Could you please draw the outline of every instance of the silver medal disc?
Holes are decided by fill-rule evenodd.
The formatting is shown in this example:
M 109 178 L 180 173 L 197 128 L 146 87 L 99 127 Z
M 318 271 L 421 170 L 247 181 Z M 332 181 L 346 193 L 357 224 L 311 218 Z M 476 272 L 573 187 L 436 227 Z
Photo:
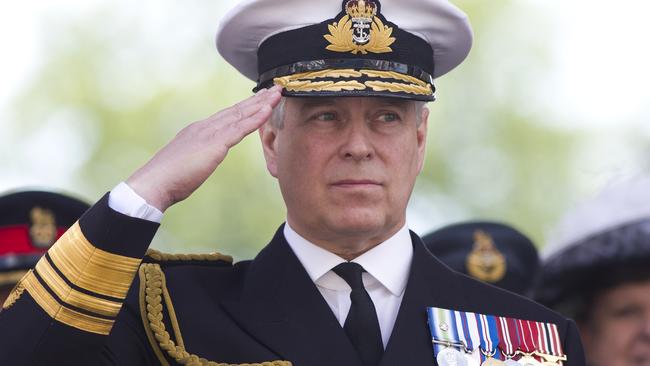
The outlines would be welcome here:
M 492 358 L 488 358 L 480 365 L 483 366 L 500 366 L 504 365 L 504 362 L 498 359 Z
M 442 350 L 437 354 L 436 358 L 438 365 L 443 366 L 468 366 L 466 359 L 462 353 L 454 348 L 449 347 Z
M 480 357 L 478 360 L 473 354 L 467 353 L 465 355 L 466 361 L 468 366 L 480 366 Z M 478 354 L 477 357 L 479 357 Z
M 528 366 L 543 366 L 543 364 L 535 359 L 534 357 L 529 356 L 525 356 L 518 360 L 519 365 Z
M 508 359 L 504 361 L 504 365 L 509 366 L 521 366 L 521 364 L 516 361 L 512 359 Z

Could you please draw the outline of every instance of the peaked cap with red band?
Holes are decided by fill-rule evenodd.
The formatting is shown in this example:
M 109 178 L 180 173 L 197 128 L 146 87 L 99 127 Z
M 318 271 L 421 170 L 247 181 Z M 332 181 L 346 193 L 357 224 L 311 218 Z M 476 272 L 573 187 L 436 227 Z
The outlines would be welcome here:
M 0 286 L 14 284 L 26 271 L 34 266 L 38 260 L 61 235 L 89 208 L 88 204 L 77 199 L 62 194 L 43 191 L 20 191 L 0 196 Z

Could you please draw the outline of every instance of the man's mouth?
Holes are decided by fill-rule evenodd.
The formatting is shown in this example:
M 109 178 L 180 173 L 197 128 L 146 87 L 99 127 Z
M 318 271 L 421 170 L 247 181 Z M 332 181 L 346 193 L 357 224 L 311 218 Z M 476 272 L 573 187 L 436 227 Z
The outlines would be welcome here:
M 345 179 L 339 180 L 331 184 L 333 187 L 340 188 L 346 188 L 350 189 L 359 188 L 373 188 L 377 187 L 382 186 L 381 182 L 375 180 L 369 179 Z

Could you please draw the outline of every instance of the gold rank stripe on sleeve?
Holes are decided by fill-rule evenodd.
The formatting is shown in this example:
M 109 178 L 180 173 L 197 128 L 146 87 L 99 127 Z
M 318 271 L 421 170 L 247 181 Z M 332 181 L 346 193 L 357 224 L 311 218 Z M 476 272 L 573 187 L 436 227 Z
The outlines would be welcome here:
M 83 331 L 90 332 L 102 335 L 108 335 L 113 325 L 113 320 L 101 318 L 78 312 L 59 303 L 45 288 L 31 270 L 26 277 L 22 280 L 21 284 L 39 306 L 53 319 L 61 323 L 74 327 Z
M 118 314 L 141 261 L 141 259 L 114 254 L 95 247 L 84 236 L 77 222 L 64 233 L 54 246 L 40 259 L 35 268 L 21 281 L 21 285 L 47 314 L 55 320 L 66 325 L 85 331 L 104 335 L 108 335 Z
M 95 247 L 85 238 L 77 222 L 68 230 L 48 252 L 53 264 L 66 278 L 72 284 L 88 291 L 118 299 L 124 299 L 132 282 L 141 260 L 140 258 L 134 258 L 110 253 Z
M 109 300 L 90 295 L 79 291 L 71 287 L 62 279 L 45 258 L 43 258 L 36 264 L 36 270 L 45 283 L 62 302 L 91 312 L 110 317 L 116 317 L 120 309 L 122 304 L 119 302 Z

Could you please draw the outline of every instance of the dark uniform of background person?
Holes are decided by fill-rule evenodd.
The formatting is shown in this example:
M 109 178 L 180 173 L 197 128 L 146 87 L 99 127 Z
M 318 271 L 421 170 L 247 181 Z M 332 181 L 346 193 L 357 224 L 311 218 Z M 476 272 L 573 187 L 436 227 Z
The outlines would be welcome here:
M 59 193 L 48 191 L 22 190 L 0 195 L 0 303 L 3 303 L 15 285 L 37 262 L 41 257 L 54 243 L 90 206 L 78 199 Z
M 582 348 L 574 322 L 531 301 L 453 272 L 426 251 L 421 239 L 406 227 L 406 207 L 417 176 L 424 166 L 428 111 L 424 103 L 434 100 L 433 80 L 460 64 L 470 50 L 472 35 L 466 15 L 444 0 L 327 1 L 251 0 L 240 3 L 222 19 L 216 45 L 223 58 L 257 84 L 258 94 L 183 129 L 147 163 L 102 198 L 71 227 L 17 287 L 16 301 L 0 313 L 0 361 L 12 365 L 201 365 L 209 362 L 304 366 L 437 365 L 430 328 L 448 330 L 449 323 L 427 324 L 427 307 L 432 307 L 536 321 L 557 326 L 556 347 L 561 345 L 569 366 L 583 366 Z M 191 195 L 223 161 L 229 148 L 258 129 L 269 173 L 277 179 L 287 208 L 287 218 L 265 248 L 252 260 L 235 263 L 226 255 L 171 255 L 154 252 L 145 255 L 165 209 Z M 256 230 L 243 222 L 238 230 Z M 478 343 L 473 355 L 480 357 Z
M 443 227 L 423 236 L 422 240 L 429 251 L 445 264 L 454 270 L 479 280 L 527 297 L 540 266 L 538 252 L 531 239 L 512 226 L 503 223 L 488 221 L 468 221 L 456 223 Z
M 650 178 L 642 177 L 610 185 L 596 197 L 571 210 L 562 221 L 555 237 L 549 244 L 549 252 L 545 253 L 540 280 L 535 289 L 535 299 L 575 319 L 578 324 L 584 345 L 588 364 L 594 366 L 650 366 Z

